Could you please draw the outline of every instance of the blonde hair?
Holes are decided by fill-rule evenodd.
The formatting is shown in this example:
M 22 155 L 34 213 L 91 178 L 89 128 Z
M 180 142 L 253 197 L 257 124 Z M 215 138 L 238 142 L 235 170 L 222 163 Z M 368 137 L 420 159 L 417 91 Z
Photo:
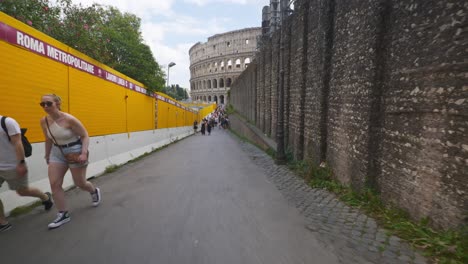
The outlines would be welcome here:
M 52 97 L 54 102 L 56 102 L 57 107 L 60 111 L 61 109 L 61 97 L 55 94 L 46 94 L 41 97 L 43 97 L 47 96 L 48 97 Z

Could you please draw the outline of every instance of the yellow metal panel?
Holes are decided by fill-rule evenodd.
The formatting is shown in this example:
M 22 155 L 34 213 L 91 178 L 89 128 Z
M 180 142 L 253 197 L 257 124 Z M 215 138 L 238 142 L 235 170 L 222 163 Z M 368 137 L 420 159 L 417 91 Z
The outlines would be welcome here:
M 68 67 L 18 47 L 14 46 L 0 40 L 0 70 L 1 74 L 0 87 L 0 113 L 14 118 L 19 122 L 21 127 L 28 128 L 27 135 L 31 142 L 43 141 L 43 137 L 42 132 L 39 126 L 39 119 L 46 114 L 39 105 L 41 95 L 48 93 L 56 93 L 67 96 L 68 77 L 67 72 Z M 63 108 L 67 109 L 67 103 L 65 103 Z
M 39 119 L 46 115 L 39 105 L 41 95 L 54 93 L 62 97 L 62 111 L 68 112 L 80 119 L 88 130 L 90 136 L 102 135 L 180 126 L 191 125 L 193 121 L 199 119 L 200 115 L 167 102 L 155 99 L 146 95 L 126 88 L 101 78 L 66 65 L 50 58 L 36 54 L 20 46 L 0 40 L 0 114 L 14 117 L 22 127 L 28 128 L 28 138 L 33 142 L 39 142 L 44 140 L 39 124 Z M 0 12 L 0 21 L 21 31 L 37 39 L 107 71 L 114 75 L 143 87 L 143 85 L 77 51 L 34 29 Z M 176 100 L 164 94 L 158 94 L 176 103 Z
M 91 75 L 75 69 L 70 69 L 70 113 L 74 115 L 82 121 L 91 136 L 110 134 L 123 133 L 127 131 L 125 118 L 126 114 L 125 99 L 126 89 Z
M 127 106 L 127 110 L 128 126 L 129 131 L 138 131 L 149 130 L 154 129 L 154 103 L 155 99 L 150 97 L 143 94 L 128 90 Z

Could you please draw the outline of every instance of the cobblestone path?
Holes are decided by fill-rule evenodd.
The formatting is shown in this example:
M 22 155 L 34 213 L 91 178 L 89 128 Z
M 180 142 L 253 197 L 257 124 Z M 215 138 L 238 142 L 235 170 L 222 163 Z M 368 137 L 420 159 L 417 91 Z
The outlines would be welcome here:
M 344 263 L 376 263 L 383 264 L 404 263 L 421 264 L 428 262 L 420 253 L 414 251 L 409 244 L 395 236 L 387 234 L 385 230 L 378 227 L 375 220 L 341 202 L 334 194 L 322 189 L 311 188 L 301 178 L 296 175 L 285 166 L 276 165 L 272 158 L 252 144 L 240 141 L 241 147 L 255 164 L 266 170 L 269 180 L 277 187 L 290 203 L 296 207 L 306 218 L 308 223 L 307 230 L 318 233 L 322 243 L 326 245 L 335 247 L 340 259 Z

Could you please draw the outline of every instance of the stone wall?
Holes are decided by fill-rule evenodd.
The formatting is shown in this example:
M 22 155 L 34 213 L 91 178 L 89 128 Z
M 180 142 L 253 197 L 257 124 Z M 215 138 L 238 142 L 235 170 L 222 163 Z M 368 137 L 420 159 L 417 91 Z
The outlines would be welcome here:
M 434 226 L 445 228 L 467 224 L 468 200 L 468 37 L 468 2 L 427 0 L 398 1 L 374 0 L 298 0 L 295 5 L 295 12 L 285 20 L 283 30 L 273 35 L 257 54 L 256 59 L 233 85 L 230 98 L 243 98 L 232 102 L 234 107 L 253 122 L 267 135 L 276 140 L 277 114 L 283 114 L 285 122 L 284 146 L 299 160 L 306 159 L 318 164 L 324 160 L 332 169 L 336 179 L 358 190 L 370 187 L 379 190 L 384 201 L 407 210 L 416 219 L 429 218 Z M 278 113 L 279 75 L 284 70 L 284 113 Z M 284 59 L 280 62 L 281 51 Z

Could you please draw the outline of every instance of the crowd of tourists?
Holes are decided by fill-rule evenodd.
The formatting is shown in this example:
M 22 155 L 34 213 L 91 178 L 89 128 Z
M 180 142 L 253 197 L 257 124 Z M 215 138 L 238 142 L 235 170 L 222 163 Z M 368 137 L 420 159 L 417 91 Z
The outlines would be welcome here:
M 225 110 L 223 105 L 221 105 L 216 108 L 214 112 L 210 113 L 207 117 L 203 118 L 201 122 L 200 123 L 200 129 L 201 135 L 207 135 L 205 134 L 211 135 L 212 130 L 217 127 L 219 128 L 217 129 L 228 129 L 229 127 L 229 118 Z M 199 125 L 197 121 L 195 121 L 194 124 L 193 129 L 194 127 L 194 133 L 198 133 L 198 125 Z

